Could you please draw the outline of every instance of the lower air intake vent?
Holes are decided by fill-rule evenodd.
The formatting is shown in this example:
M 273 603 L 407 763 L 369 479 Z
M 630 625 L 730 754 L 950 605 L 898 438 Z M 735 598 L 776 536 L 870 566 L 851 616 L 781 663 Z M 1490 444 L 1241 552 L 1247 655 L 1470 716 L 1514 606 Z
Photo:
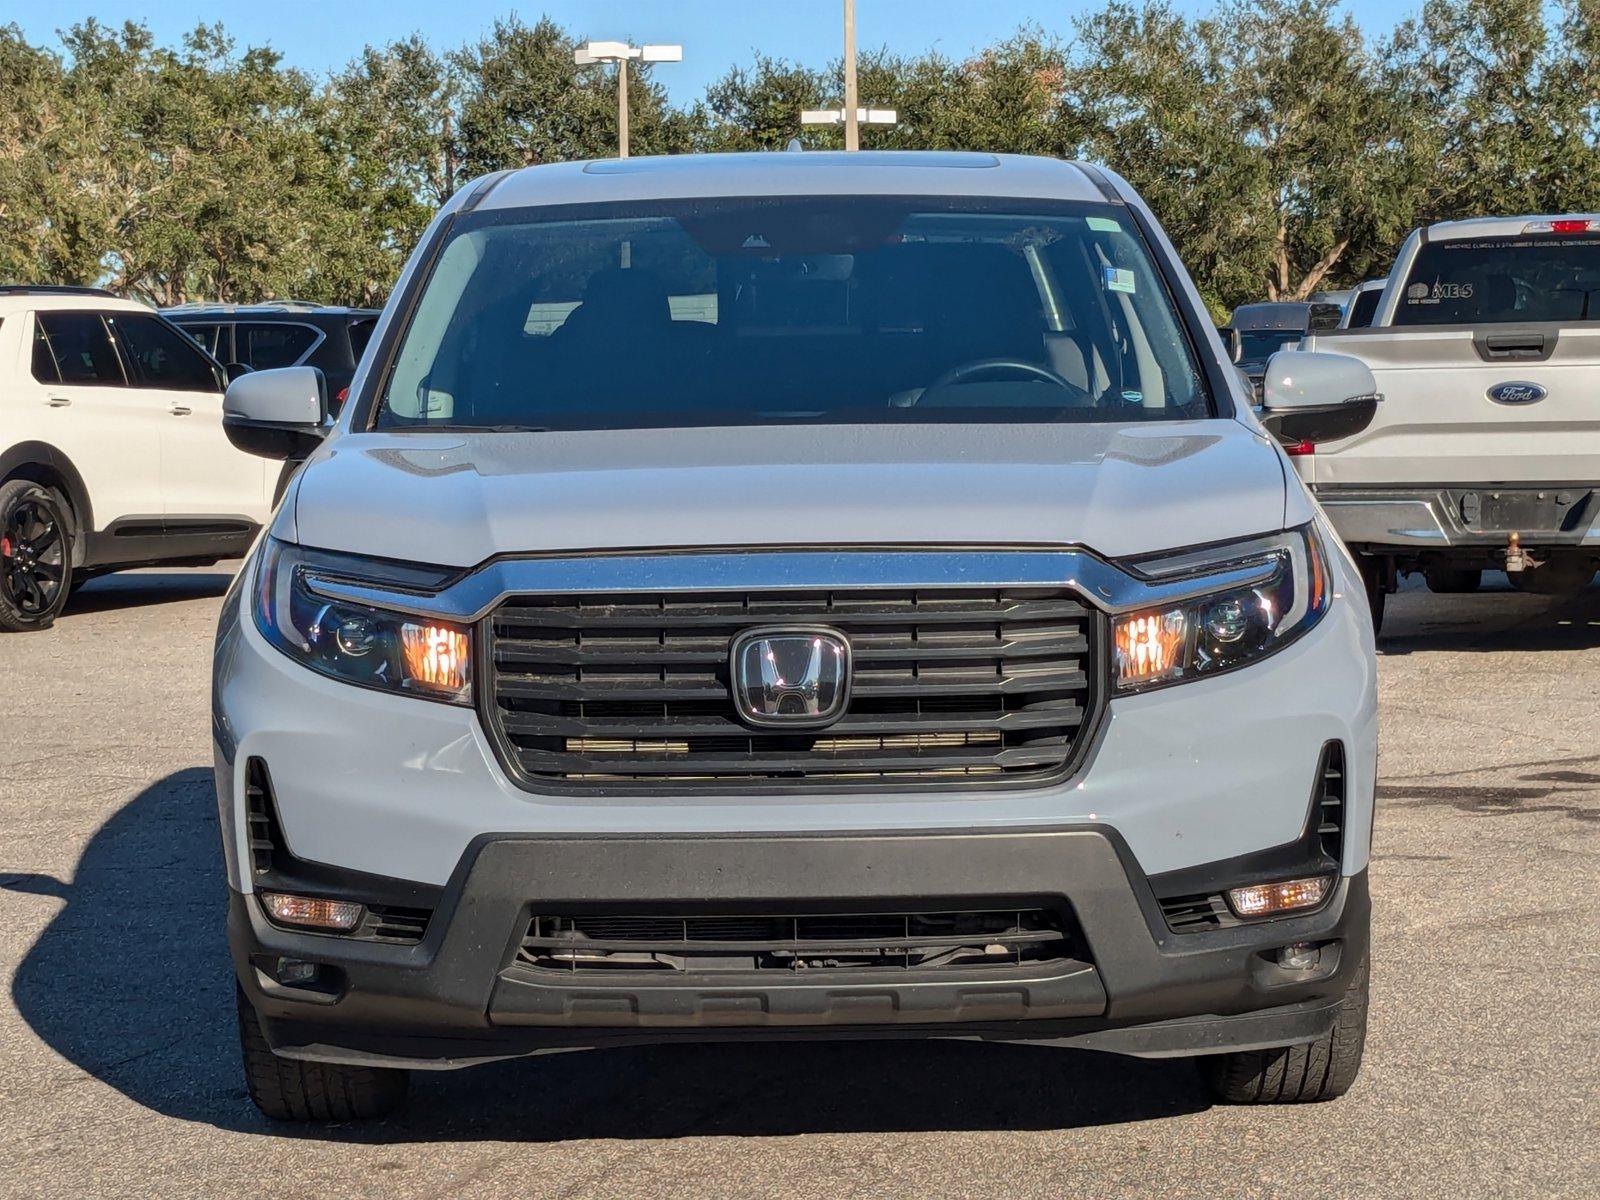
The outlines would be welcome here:
M 1022 967 L 1077 958 L 1074 941 L 1062 919 L 1054 911 L 1030 910 L 857 915 L 612 915 L 534 916 L 520 948 L 517 961 L 532 967 L 568 971 L 670 971 L 695 973 L 885 969 L 898 971 Z

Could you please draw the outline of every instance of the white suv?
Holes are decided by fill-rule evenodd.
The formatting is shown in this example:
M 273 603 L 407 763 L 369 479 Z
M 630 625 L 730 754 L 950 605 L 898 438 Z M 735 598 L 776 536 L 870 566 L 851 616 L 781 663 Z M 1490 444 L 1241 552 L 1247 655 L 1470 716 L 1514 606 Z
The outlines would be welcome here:
M 234 448 L 220 430 L 225 374 L 192 340 L 146 307 L 92 288 L 0 287 L 0 632 L 45 628 L 57 617 L 74 585 L 106 571 L 161 563 L 200 565 L 243 554 L 265 520 L 283 471 Z

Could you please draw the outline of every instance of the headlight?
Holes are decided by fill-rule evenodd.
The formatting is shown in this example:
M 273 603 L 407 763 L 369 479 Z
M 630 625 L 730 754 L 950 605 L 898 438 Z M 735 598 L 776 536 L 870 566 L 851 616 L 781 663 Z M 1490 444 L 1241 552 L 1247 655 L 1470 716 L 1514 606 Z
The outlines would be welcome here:
M 457 704 L 471 704 L 471 633 L 467 628 L 319 596 L 307 580 L 312 577 L 373 580 L 375 574 L 387 583 L 437 583 L 438 576 L 390 564 L 367 564 L 343 555 L 305 549 L 269 538 L 264 541 L 256 578 L 254 612 L 256 626 L 267 640 L 288 656 L 325 675 L 362 686 Z
M 1314 625 L 1327 610 L 1331 592 L 1326 552 L 1313 524 L 1278 535 L 1208 550 L 1188 552 L 1138 564 L 1143 570 L 1164 580 L 1231 567 L 1272 564 L 1273 569 L 1262 582 L 1217 592 L 1177 604 L 1120 615 L 1114 619 L 1114 683 L 1119 692 L 1140 691 L 1220 673 L 1263 658 L 1288 644 Z

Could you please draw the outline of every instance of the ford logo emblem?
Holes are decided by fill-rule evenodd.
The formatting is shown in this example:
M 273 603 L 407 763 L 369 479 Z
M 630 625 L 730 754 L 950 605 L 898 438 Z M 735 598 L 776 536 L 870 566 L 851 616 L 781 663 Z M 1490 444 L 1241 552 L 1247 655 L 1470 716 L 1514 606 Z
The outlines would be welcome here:
M 1490 387 L 1487 392 L 1488 398 L 1497 403 L 1509 405 L 1521 405 L 1534 403 L 1543 400 L 1548 394 L 1544 387 L 1536 383 L 1519 381 L 1507 381 Z

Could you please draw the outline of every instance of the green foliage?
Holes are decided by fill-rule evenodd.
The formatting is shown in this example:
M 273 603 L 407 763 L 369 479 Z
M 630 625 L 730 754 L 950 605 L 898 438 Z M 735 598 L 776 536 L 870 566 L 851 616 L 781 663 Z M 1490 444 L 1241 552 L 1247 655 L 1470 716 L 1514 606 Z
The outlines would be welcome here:
M 898 125 L 862 129 L 865 148 L 950 148 L 1094 158 L 1127 176 L 1156 209 L 1214 311 L 1262 297 L 1301 297 L 1383 272 L 1402 234 L 1417 222 L 1470 214 L 1593 209 L 1600 182 L 1600 0 L 1431 0 L 1387 37 L 1365 36 L 1332 0 L 1221 0 L 1211 13 L 1191 17 L 1160 0 L 1108 0 L 1105 7 L 1062 29 L 1025 28 L 968 60 L 867 50 L 858 62 L 861 103 L 898 109 Z M 547 18 L 528 25 L 513 16 L 470 45 L 440 50 L 414 36 L 364 51 L 324 82 L 285 66 L 271 50 L 237 48 L 219 26 L 200 26 L 175 47 L 157 46 L 144 25 L 83 23 L 63 33 L 58 48 L 31 46 L 16 27 L 0 27 L 0 279 L 104 283 L 159 303 L 294 296 L 362 303 L 380 302 L 435 209 L 469 178 L 506 167 L 613 155 L 617 131 L 615 67 L 574 65 L 575 36 Z M 674 109 L 646 65 L 630 67 L 629 112 L 633 153 L 782 149 L 796 136 L 809 148 L 838 148 L 838 127 L 800 127 L 800 110 L 842 105 L 842 63 L 806 64 L 758 56 L 716 80 L 697 103 Z

